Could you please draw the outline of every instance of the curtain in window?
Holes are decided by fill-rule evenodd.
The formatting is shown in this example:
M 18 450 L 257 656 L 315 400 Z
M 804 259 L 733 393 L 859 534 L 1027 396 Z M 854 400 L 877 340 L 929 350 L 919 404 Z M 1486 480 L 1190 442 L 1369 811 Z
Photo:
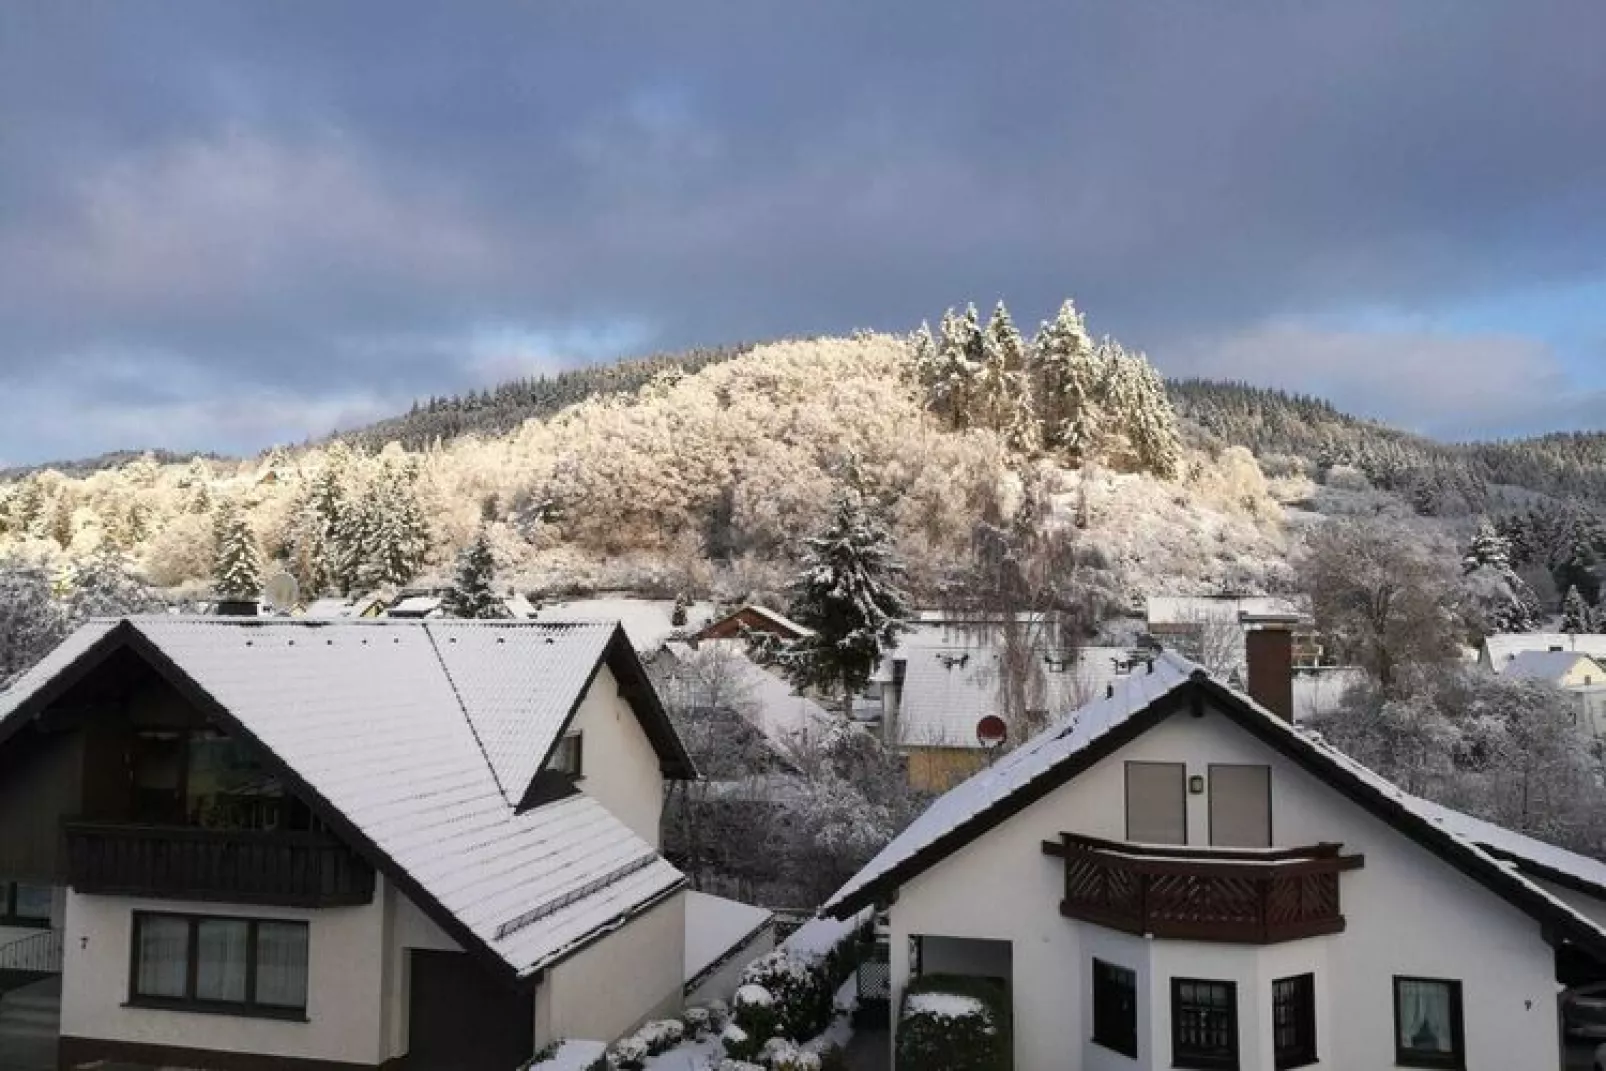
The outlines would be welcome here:
M 205 920 L 198 923 L 196 998 L 200 1000 L 243 1003 L 246 999 L 247 962 L 250 924 L 246 921 L 224 920 Z
M 256 995 L 257 1003 L 276 1007 L 305 1008 L 307 1001 L 308 931 L 306 924 L 261 922 L 258 929 Z
M 1400 1046 L 1411 1051 L 1448 1054 L 1453 1051 L 1451 995 L 1448 987 L 1440 982 L 1400 980 L 1398 984 Z
M 189 925 L 186 919 L 146 917 L 139 919 L 138 960 L 136 976 L 137 994 L 144 996 L 182 998 L 186 996 Z

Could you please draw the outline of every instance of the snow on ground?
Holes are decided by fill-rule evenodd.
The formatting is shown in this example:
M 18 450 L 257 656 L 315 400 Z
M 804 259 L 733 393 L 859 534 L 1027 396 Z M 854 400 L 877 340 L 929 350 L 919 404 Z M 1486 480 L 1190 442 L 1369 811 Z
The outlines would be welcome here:
M 685 914 L 685 980 L 690 981 L 725 956 L 773 917 L 768 910 L 696 891 L 686 893 Z
M 644 1071 L 704 1071 L 717 1066 L 725 1057 L 720 1039 L 716 1036 L 699 1040 L 685 1042 L 670 1051 L 648 1058 L 644 1064 Z
M 554 1056 L 538 1065 L 539 1071 L 585 1071 L 604 1053 L 606 1046 L 602 1042 L 570 1039 L 561 1042 Z
M 641 599 L 620 596 L 580 599 L 551 603 L 540 608 L 537 621 L 620 621 L 633 645 L 638 651 L 654 651 L 678 629 L 672 623 L 674 601 Z M 696 630 L 714 619 L 716 609 L 713 603 L 704 601 L 690 604 L 685 630 Z

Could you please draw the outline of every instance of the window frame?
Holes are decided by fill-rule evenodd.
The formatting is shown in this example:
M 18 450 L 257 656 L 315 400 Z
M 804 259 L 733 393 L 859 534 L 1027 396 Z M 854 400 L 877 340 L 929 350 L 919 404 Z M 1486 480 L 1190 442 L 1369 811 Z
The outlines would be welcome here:
M 55 887 L 30 882 L 7 879 L 0 879 L 0 924 L 7 927 L 27 929 L 51 929 L 54 911 Z M 51 912 L 43 916 L 22 915 L 17 912 L 21 886 L 40 889 L 51 888 L 52 907 Z
M 309 920 L 289 918 L 269 918 L 137 910 L 132 913 L 130 937 L 129 972 L 126 1007 L 201 1013 L 308 1023 L 311 973 L 311 936 Z M 263 1004 L 256 1001 L 260 928 L 263 924 L 299 926 L 307 932 L 307 958 L 303 1004 L 299 1007 Z M 199 974 L 199 925 L 205 922 L 230 922 L 247 924 L 244 1001 L 209 1000 L 195 996 Z M 146 995 L 139 993 L 140 948 L 143 923 L 148 919 L 178 920 L 187 923 L 184 997 Z
M 1461 980 L 1409 975 L 1395 975 L 1392 980 L 1393 1032 L 1396 1065 L 1402 1067 L 1436 1069 L 1440 1071 L 1466 1071 L 1466 1053 Z M 1452 1050 L 1449 1054 L 1428 1053 L 1404 1047 L 1401 1041 L 1401 982 L 1446 986 L 1448 992 Z
M 576 730 L 562 734 L 554 746 L 552 761 L 549 766 L 553 771 L 572 778 L 577 781 L 581 780 L 585 777 L 583 731 Z M 565 748 L 572 741 L 573 745 L 574 765 L 573 770 L 557 765 L 557 761 Z
M 1131 968 L 1094 957 L 1091 961 L 1093 1006 L 1091 1042 L 1111 1051 L 1135 1060 L 1139 1054 L 1137 1002 L 1137 972 Z M 1120 1000 L 1119 994 L 1113 997 L 1107 995 L 1108 986 L 1124 984 L 1114 981 L 1115 976 L 1124 976 L 1131 981 L 1127 994 L 1130 1002 L 1130 1023 L 1122 1022 L 1120 1036 L 1111 1036 L 1101 1029 L 1106 1023 L 1108 1014 L 1100 1015 L 1101 998 Z M 1120 1012 L 1119 1006 L 1112 1011 Z
M 1272 980 L 1272 1027 L 1275 1071 L 1288 1071 L 1318 1063 L 1318 1038 L 1316 1016 L 1315 981 L 1314 971 Z M 1295 992 L 1294 1027 L 1298 1035 L 1294 1046 L 1289 1049 L 1279 1049 L 1277 1045 L 1278 1017 L 1278 988 L 1286 984 L 1292 984 Z
M 1171 1003 L 1172 1067 L 1200 1071 L 1238 1071 L 1241 1059 L 1241 1042 L 1236 981 L 1187 977 L 1172 977 L 1171 982 Z M 1184 985 L 1223 987 L 1227 993 L 1231 1011 L 1230 1051 L 1225 1055 L 1219 1055 L 1185 1051 L 1182 1033 L 1182 989 Z

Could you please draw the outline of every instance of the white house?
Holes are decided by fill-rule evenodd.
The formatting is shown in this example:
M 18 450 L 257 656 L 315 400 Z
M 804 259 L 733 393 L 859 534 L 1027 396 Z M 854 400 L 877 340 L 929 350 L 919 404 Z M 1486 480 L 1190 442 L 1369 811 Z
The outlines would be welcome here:
M 1212 1068 L 1269 1071 L 1317 1065 L 1349 1071 L 1402 1067 L 1503 1071 L 1560 1067 L 1556 972 L 1563 952 L 1606 963 L 1606 867 L 1415 799 L 1288 721 L 1288 705 L 1276 714 L 1174 654 L 1167 654 L 942 797 L 829 901 L 825 911 L 841 919 L 875 904 L 887 909 L 895 1007 L 912 975 L 937 972 L 994 977 L 1010 994 L 1017 1071 Z M 1261 687 L 1255 694 L 1288 696 L 1286 688 Z
M 1566 652 L 1583 654 L 1598 659 L 1606 659 L 1606 634 L 1530 633 L 1494 634 L 1486 638 L 1478 653 L 1478 662 L 1484 668 L 1497 673 L 1503 672 L 1507 665 L 1519 655 L 1528 652 Z
M 86 625 L 0 697 L 0 871 L 29 888 L 28 910 L 38 913 L 42 886 L 61 955 L 59 1065 L 70 1068 L 99 1061 L 222 1069 L 414 1066 L 509 1070 L 557 1037 L 611 1039 L 680 1004 L 686 979 L 684 879 L 657 851 L 664 781 L 696 773 L 618 625 L 148 617 Z
M 1597 738 L 1606 735 L 1606 669 L 1597 659 L 1577 651 L 1537 651 L 1531 650 L 1518 653 L 1505 662 L 1501 670 L 1502 675 L 1513 678 L 1542 681 L 1569 693 L 1576 703 L 1576 716 Z

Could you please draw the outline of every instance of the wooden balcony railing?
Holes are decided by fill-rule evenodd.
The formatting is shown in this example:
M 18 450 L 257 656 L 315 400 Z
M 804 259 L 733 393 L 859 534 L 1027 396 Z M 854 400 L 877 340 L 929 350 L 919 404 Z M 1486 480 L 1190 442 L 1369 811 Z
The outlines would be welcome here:
M 336 840 L 322 834 L 242 831 L 104 824 L 68 823 L 65 828 L 68 884 L 79 893 L 149 897 L 247 904 L 312 907 L 350 906 L 371 903 L 374 893 L 374 872 L 367 862 Z
M 1336 843 L 1277 850 L 1194 849 L 1127 844 L 1063 832 L 1059 842 L 1044 842 L 1044 852 L 1064 859 L 1065 881 L 1062 915 L 1134 934 L 1173 939 L 1268 944 L 1341 932 L 1346 924 L 1340 906 L 1340 874 L 1363 866 L 1363 856 L 1342 856 Z

